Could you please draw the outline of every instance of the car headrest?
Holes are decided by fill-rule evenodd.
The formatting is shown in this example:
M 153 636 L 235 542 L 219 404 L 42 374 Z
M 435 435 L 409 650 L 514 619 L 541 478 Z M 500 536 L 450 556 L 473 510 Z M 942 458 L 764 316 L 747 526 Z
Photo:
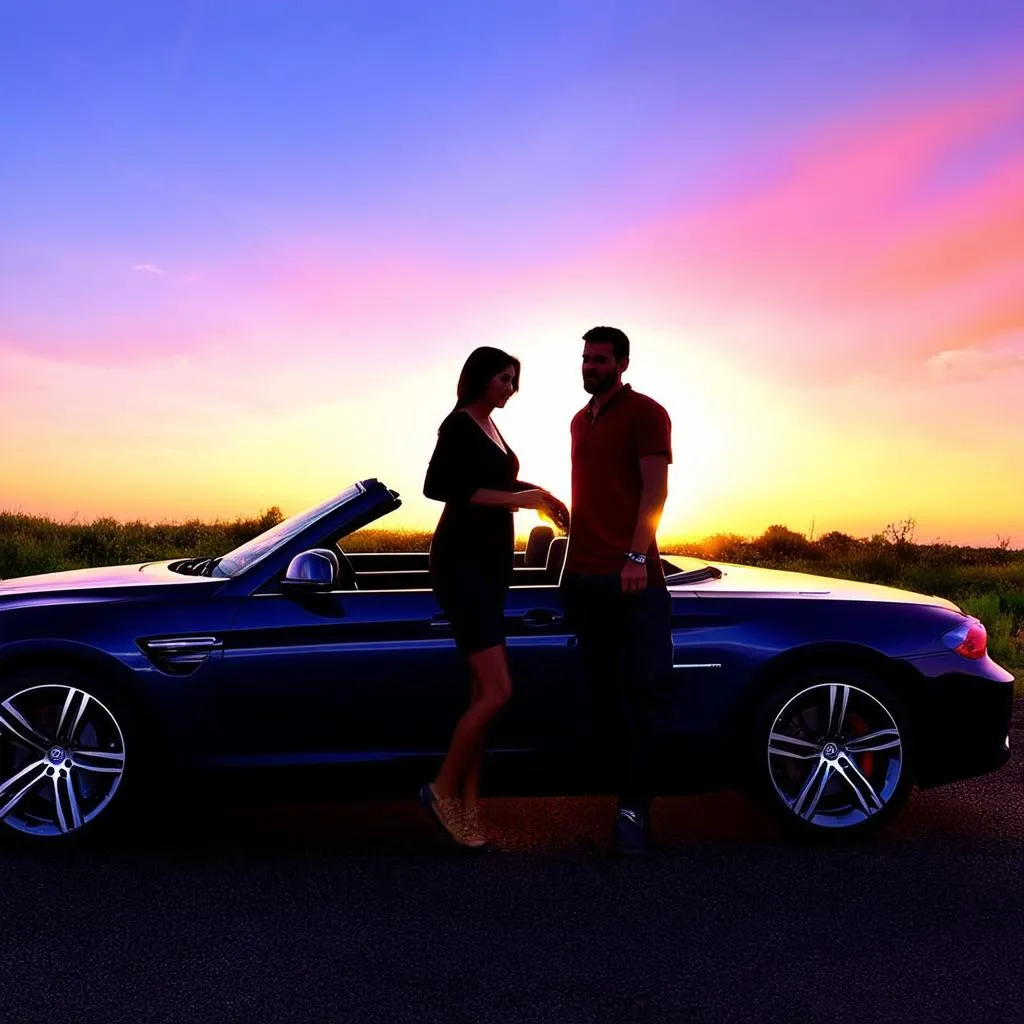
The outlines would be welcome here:
M 545 566 L 547 559 L 548 549 L 554 535 L 554 531 L 550 526 L 538 525 L 531 530 L 527 543 L 524 560 L 524 565 L 528 567 L 541 568 Z
M 560 572 L 565 559 L 568 540 L 567 536 L 554 537 L 549 546 L 546 563 L 546 567 L 549 571 L 554 570 Z

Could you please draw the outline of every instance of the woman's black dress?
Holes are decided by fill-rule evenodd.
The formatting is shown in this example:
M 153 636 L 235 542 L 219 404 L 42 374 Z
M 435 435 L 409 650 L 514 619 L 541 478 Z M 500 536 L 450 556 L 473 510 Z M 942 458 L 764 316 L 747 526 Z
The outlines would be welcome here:
M 440 425 L 436 446 L 428 467 L 424 487 L 424 496 L 446 503 L 430 546 L 430 572 L 434 595 L 451 623 L 457 647 L 465 655 L 504 643 L 504 599 L 512 579 L 514 543 L 513 513 L 510 509 L 471 504 L 470 497 L 480 488 L 518 492 L 536 486 L 517 480 L 519 460 L 506 443 L 507 453 L 502 451 L 467 412 L 456 410 Z

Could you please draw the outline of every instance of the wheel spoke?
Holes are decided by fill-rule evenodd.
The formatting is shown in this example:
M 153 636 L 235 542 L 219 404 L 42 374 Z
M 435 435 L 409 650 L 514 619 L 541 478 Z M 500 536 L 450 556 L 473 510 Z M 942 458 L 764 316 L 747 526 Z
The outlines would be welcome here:
M 71 752 L 71 756 L 75 767 L 86 771 L 102 773 L 122 773 L 124 765 L 124 754 L 120 752 L 77 749 Z
M 36 784 L 46 778 L 46 762 L 41 760 L 30 764 L 0 785 L 0 822 L 4 819 Z
M 810 773 L 800 793 L 793 804 L 793 811 L 806 819 L 812 818 L 827 784 L 833 772 L 833 765 L 822 757 L 818 764 Z M 813 788 L 813 796 L 810 796 Z
M 901 742 L 898 730 L 894 728 L 885 728 L 851 738 L 844 743 L 845 750 L 850 753 L 860 753 L 873 752 L 901 746 Z
M 797 760 L 810 760 L 820 755 L 820 745 L 798 738 L 775 732 L 771 732 L 769 739 L 768 753 Z M 785 749 L 786 746 L 796 747 L 800 750 L 791 750 Z
M 9 700 L 0 704 L 0 732 L 6 731 L 23 745 L 28 746 L 39 752 L 44 752 L 51 746 L 51 741 L 37 731 L 14 707 Z
M 53 778 L 55 805 L 59 824 L 62 832 L 66 833 L 72 829 L 81 828 L 82 820 L 72 778 L 68 775 L 63 776 L 58 773 Z M 71 828 L 68 824 L 68 815 L 70 813 Z
M 870 782 L 851 759 L 844 758 L 842 763 L 836 763 L 836 770 L 856 796 L 866 814 L 870 815 L 882 809 L 883 803 Z
M 802 747 L 818 750 L 821 745 L 800 738 L 781 733 L 772 732 L 769 737 L 771 742 L 778 743 L 786 743 Z
M 830 684 L 829 689 L 829 711 L 828 726 L 826 732 L 826 737 L 832 739 L 836 738 L 840 735 L 848 704 L 850 688 L 844 685 Z
M 90 698 L 87 693 L 72 687 L 69 691 L 62 710 L 56 733 L 57 743 L 70 743 L 76 732 Z M 70 727 L 65 728 L 70 719 L 71 721 Z

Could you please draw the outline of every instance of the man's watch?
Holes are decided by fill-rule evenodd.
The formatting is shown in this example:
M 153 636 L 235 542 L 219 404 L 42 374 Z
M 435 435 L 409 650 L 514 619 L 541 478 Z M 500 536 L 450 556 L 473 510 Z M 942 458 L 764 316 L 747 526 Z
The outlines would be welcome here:
M 639 565 L 646 565 L 647 561 L 647 555 L 640 552 L 628 551 L 625 557 L 629 560 Z

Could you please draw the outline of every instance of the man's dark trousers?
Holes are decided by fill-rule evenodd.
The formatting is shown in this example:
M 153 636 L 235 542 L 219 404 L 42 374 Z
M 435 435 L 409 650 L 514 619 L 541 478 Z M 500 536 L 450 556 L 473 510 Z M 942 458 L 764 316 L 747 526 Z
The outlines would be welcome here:
M 671 600 L 664 583 L 656 583 L 635 594 L 623 594 L 620 575 L 564 573 L 559 590 L 569 623 L 577 636 L 584 674 L 589 687 L 593 720 L 599 755 L 611 771 L 621 805 L 647 813 L 658 784 L 658 751 L 672 669 Z

